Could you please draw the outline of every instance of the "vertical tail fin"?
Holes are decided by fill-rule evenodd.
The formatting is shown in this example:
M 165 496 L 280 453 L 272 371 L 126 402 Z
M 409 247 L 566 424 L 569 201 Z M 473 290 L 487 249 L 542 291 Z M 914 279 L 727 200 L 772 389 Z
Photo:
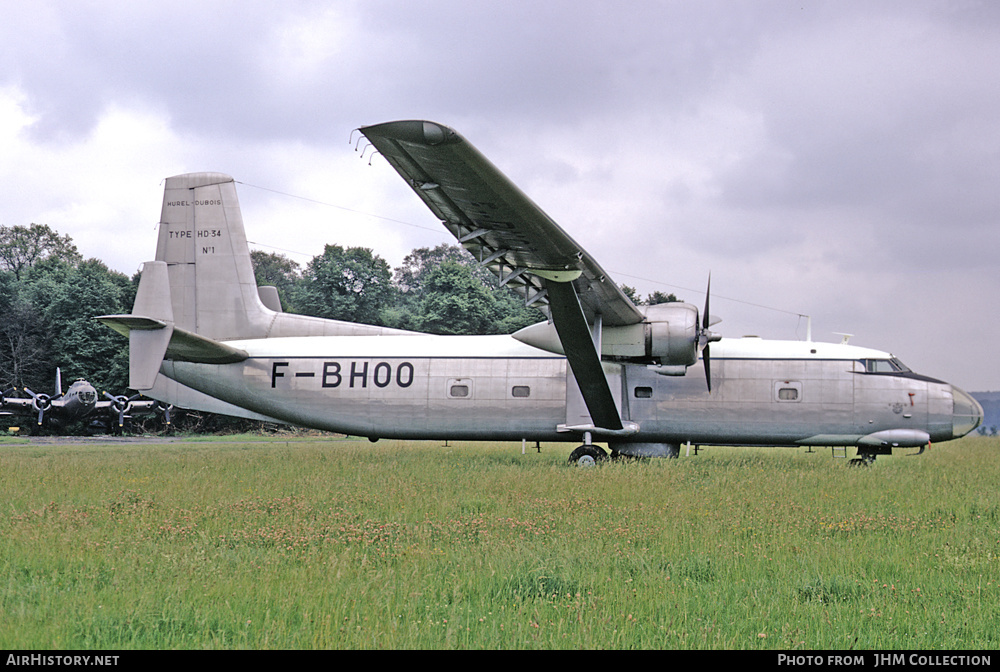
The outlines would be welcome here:
M 277 292 L 273 287 L 257 288 L 233 178 L 219 173 L 195 173 L 166 178 L 155 261 L 145 262 L 131 315 L 105 315 L 96 318 L 130 339 L 130 388 L 149 392 L 149 397 L 180 406 L 240 415 L 250 412 L 232 405 L 219 406 L 206 395 L 172 382 L 168 383 L 160 370 L 163 358 L 213 364 L 237 363 L 248 357 L 244 351 L 221 343 L 226 340 L 315 336 L 372 335 L 408 335 L 406 331 L 281 312 Z
M 275 314 L 260 302 L 233 178 L 222 173 L 195 173 L 171 177 L 166 180 L 156 255 L 156 260 L 167 264 L 174 324 L 179 328 L 216 340 L 266 337 Z

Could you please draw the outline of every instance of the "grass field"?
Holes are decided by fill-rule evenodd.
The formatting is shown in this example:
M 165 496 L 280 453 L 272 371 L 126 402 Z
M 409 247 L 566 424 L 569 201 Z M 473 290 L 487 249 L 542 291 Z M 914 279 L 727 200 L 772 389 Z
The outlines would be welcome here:
M 347 440 L 39 446 L 2 441 L 0 450 L 0 649 L 387 648 L 997 649 L 1000 636 L 1000 439 L 969 438 L 935 447 L 921 457 L 883 456 L 872 468 L 852 468 L 825 450 L 710 448 L 697 456 L 577 468 L 565 464 L 571 445 L 547 445 L 522 455 L 520 446 Z

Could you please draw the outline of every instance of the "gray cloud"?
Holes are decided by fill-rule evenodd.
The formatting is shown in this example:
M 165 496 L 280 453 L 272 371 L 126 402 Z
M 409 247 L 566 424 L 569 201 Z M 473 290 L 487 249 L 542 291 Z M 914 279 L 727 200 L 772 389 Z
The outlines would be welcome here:
M 913 364 L 972 388 L 1000 387 L 998 364 L 970 364 L 957 354 L 955 324 L 969 325 L 972 350 L 990 351 L 998 325 L 996 292 L 1000 169 L 1000 10 L 990 2 L 557 2 L 536 3 L 375 0 L 360 2 L 183 2 L 21 3 L 6 7 L 0 37 L 0 109 L 17 109 L 0 137 L 0 173 L 11 191 L 0 220 L 12 224 L 45 219 L 113 266 L 130 272 L 153 251 L 148 232 L 158 214 L 157 183 L 165 175 L 192 170 L 224 170 L 255 184 L 433 228 L 434 221 L 384 164 L 359 162 L 347 142 L 352 127 L 397 118 L 431 118 L 453 126 L 478 146 L 612 271 L 642 292 L 683 286 L 682 298 L 697 302 L 711 268 L 723 333 L 794 337 L 801 311 L 814 315 L 816 337 L 851 330 L 868 345 L 914 354 Z M 259 243 L 315 254 L 322 241 L 365 244 L 390 258 L 414 246 L 448 240 L 445 235 L 265 195 L 241 189 L 248 226 Z

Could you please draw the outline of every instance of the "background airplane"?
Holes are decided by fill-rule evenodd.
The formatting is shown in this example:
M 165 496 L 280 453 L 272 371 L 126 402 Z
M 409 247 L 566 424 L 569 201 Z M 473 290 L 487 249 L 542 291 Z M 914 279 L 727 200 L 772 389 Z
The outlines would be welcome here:
M 637 307 L 589 254 L 462 136 L 448 127 L 428 121 L 398 121 L 359 129 L 463 246 L 529 303 L 543 309 L 550 318 L 508 336 L 438 336 L 285 313 L 266 289 L 256 287 L 233 178 L 219 173 L 195 173 L 166 179 L 155 260 L 144 264 L 132 314 L 96 318 L 130 338 L 130 387 L 180 407 L 306 426 L 370 438 L 583 441 L 570 455 L 570 462 L 591 463 L 609 456 L 595 441 L 606 442 L 613 456 L 677 456 L 682 442 L 704 445 L 855 446 L 865 462 L 898 447 L 918 447 L 963 436 L 981 423 L 983 410 L 971 396 L 948 383 L 912 372 L 888 352 L 844 344 L 723 338 L 711 331 L 708 310 L 680 302 Z M 705 375 L 686 375 L 700 361 Z
M 104 400 L 99 400 L 97 391 L 87 380 L 76 379 L 66 391 L 62 392 L 61 371 L 58 367 L 56 373 L 55 389 L 53 394 L 37 393 L 26 387 L 19 388 L 28 398 L 9 396 L 20 391 L 15 387 L 0 392 L 0 415 L 20 415 L 35 418 L 37 426 L 41 426 L 51 420 L 62 426 L 75 421 L 90 419 L 106 424 L 109 429 L 122 429 L 127 418 L 134 414 L 163 412 L 166 424 L 170 425 L 170 407 L 151 399 L 142 399 L 141 393 L 129 397 L 103 392 Z

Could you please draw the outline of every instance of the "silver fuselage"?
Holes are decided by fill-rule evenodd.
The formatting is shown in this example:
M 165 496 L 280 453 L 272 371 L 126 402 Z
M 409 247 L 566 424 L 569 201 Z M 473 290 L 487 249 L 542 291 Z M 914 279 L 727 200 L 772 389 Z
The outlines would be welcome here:
M 963 435 L 977 426 L 983 411 L 970 396 L 945 383 L 911 373 L 887 353 L 844 344 L 716 338 L 707 328 L 709 319 L 685 303 L 637 308 L 608 278 L 595 260 L 466 142 L 430 123 L 403 122 L 367 131 L 382 138 L 398 169 L 418 171 L 407 178 L 448 227 L 484 264 L 505 258 L 495 269 L 503 282 L 518 284 L 527 304 L 545 304 L 550 319 L 508 336 L 436 336 L 281 312 L 276 295 L 257 287 L 233 178 L 216 172 L 181 175 L 166 179 L 155 260 L 144 265 L 132 313 L 98 318 L 130 338 L 130 387 L 162 402 L 179 407 L 294 424 L 371 438 L 606 441 L 614 452 L 632 455 L 671 454 L 678 443 L 757 445 L 856 445 L 871 453 L 897 446 L 918 446 Z M 711 392 L 697 364 L 697 352 L 711 357 Z M 442 178 L 431 180 L 414 166 L 423 163 Z
M 585 425 L 590 420 L 565 358 L 521 343 L 510 336 L 348 336 L 258 339 L 226 342 L 247 352 L 250 358 L 238 363 L 216 365 L 166 360 L 159 368 L 164 377 L 225 402 L 283 422 L 369 438 L 579 441 L 579 433 L 560 431 L 560 427 Z M 736 445 L 861 445 L 881 439 L 883 445 L 907 446 L 952 439 L 970 432 L 981 420 L 982 410 L 970 396 L 949 384 L 907 372 L 871 372 L 865 362 L 892 358 L 888 353 L 842 344 L 746 339 L 724 339 L 712 346 L 712 392 L 694 367 L 685 376 L 667 376 L 641 364 L 605 362 L 603 366 L 623 420 L 637 423 L 639 430 L 626 441 Z M 169 401 L 183 405 L 181 394 L 173 390 Z

